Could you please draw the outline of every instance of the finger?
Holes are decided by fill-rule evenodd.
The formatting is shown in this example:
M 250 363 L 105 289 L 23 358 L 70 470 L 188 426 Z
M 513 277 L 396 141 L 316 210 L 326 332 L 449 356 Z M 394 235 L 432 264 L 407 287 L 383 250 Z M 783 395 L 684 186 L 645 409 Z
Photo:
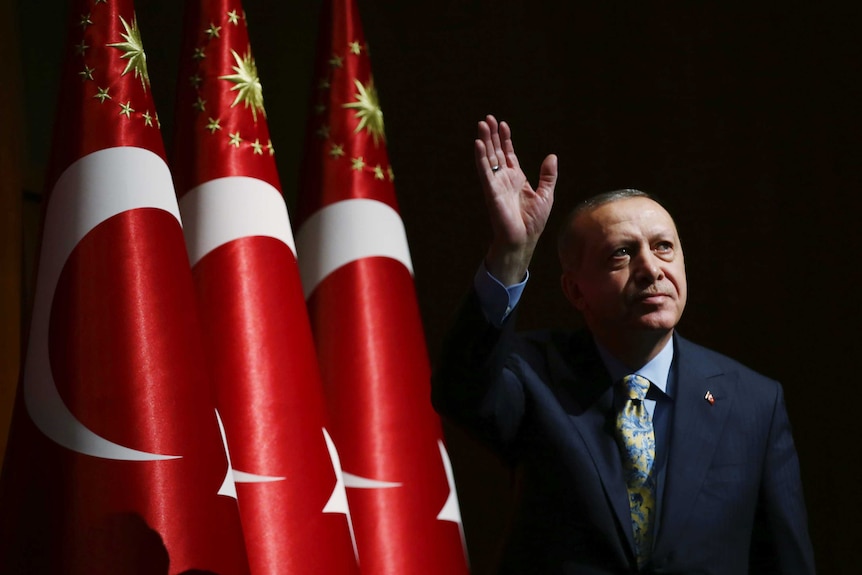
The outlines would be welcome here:
M 499 161 L 496 159 L 496 155 L 493 149 L 492 132 L 497 130 L 496 121 L 492 116 L 487 116 L 486 120 L 478 122 L 478 140 L 482 142 L 487 163 L 491 166 L 495 166 L 499 165 Z
M 476 139 L 474 143 L 474 152 L 477 171 L 481 177 L 482 174 L 487 179 L 493 176 L 492 165 L 488 159 L 486 143 L 481 139 Z
M 507 165 L 504 153 L 503 152 L 499 129 L 499 125 L 495 117 L 489 114 L 486 119 L 490 129 L 491 142 L 491 146 L 488 150 L 488 159 L 492 166 L 497 166 L 504 167 Z
M 511 134 L 511 127 L 505 122 L 500 122 L 499 130 L 501 141 L 501 150 L 507 166 L 517 169 L 521 169 L 515 152 Z
M 491 130 L 489 124 L 484 120 L 478 121 L 477 130 L 477 138 L 485 142 L 490 142 L 490 134 Z
M 558 157 L 554 154 L 549 154 L 544 160 L 540 168 L 539 181 L 537 187 L 537 192 L 547 197 L 553 197 L 554 190 L 558 176 Z
M 491 133 L 498 131 L 498 122 L 495 116 L 490 114 L 486 116 L 485 121 L 489 128 Z

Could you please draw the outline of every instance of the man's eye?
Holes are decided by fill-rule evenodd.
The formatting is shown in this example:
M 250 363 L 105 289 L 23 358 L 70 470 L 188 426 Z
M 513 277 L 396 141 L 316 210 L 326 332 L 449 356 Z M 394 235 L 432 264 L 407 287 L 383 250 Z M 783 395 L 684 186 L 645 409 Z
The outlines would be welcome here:
M 630 254 L 630 249 L 626 247 L 620 247 L 613 252 L 612 257 L 616 258 L 629 256 Z
M 655 245 L 657 246 L 655 247 L 656 251 L 661 252 L 669 252 L 673 250 L 673 245 L 669 242 L 661 242 Z

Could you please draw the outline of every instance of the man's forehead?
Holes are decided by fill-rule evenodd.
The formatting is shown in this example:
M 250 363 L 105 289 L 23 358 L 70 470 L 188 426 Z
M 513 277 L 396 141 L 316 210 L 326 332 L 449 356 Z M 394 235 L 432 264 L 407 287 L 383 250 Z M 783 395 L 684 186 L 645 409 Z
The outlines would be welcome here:
M 676 236 L 677 232 L 675 224 L 669 213 L 658 203 L 648 198 L 640 197 L 615 200 L 601 205 L 579 215 L 575 223 L 575 229 L 579 229 L 589 236 L 606 236 L 610 235 L 629 236 L 639 236 L 645 234 L 649 236 Z

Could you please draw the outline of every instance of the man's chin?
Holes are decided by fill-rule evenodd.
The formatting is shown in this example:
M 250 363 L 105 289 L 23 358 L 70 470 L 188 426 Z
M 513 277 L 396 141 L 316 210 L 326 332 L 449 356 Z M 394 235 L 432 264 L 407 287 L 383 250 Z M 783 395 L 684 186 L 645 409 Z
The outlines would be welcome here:
M 660 335 L 665 334 L 673 330 L 679 320 L 675 315 L 667 314 L 658 315 L 654 314 L 646 316 L 642 316 L 635 319 L 632 326 L 635 330 L 646 332 L 652 332 Z

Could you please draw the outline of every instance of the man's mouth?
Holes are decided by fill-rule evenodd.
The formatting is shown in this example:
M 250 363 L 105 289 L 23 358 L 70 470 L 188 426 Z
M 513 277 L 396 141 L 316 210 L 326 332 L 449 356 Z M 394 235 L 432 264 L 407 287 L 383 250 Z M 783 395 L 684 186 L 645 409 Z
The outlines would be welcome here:
M 670 297 L 669 294 L 663 293 L 647 293 L 637 294 L 633 300 L 638 303 L 651 304 L 658 304 L 664 301 L 665 299 Z

